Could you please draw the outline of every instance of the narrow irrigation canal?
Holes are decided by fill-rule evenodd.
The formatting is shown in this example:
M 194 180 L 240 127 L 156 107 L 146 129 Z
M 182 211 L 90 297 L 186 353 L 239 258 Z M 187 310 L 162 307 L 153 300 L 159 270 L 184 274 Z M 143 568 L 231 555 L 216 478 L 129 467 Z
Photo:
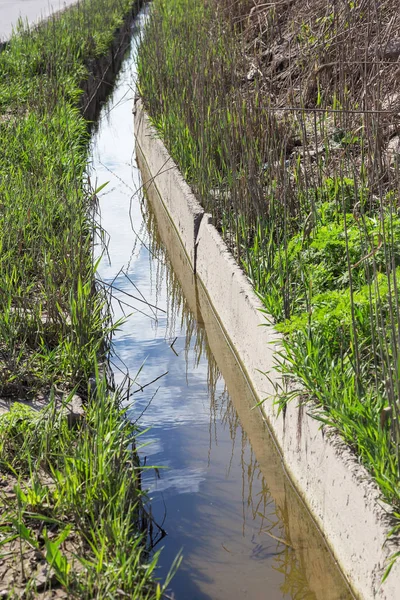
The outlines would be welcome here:
M 112 95 L 102 110 L 92 147 L 92 176 L 99 184 L 109 182 L 100 195 L 101 224 L 107 233 L 107 248 L 98 271 L 105 283 L 113 286 L 113 307 L 116 318 L 129 315 L 115 337 L 115 354 L 113 359 L 116 381 L 122 381 L 127 369 L 133 379 L 130 416 L 134 421 L 140 417 L 141 428 L 150 428 L 140 439 L 149 444 L 141 449 L 142 460 L 159 468 L 146 473 L 143 484 L 150 489 L 152 513 L 168 534 L 158 543 L 163 549 L 160 560 L 159 576 L 164 579 L 178 553 L 182 551 L 183 561 L 171 584 L 171 593 L 177 600 L 298 599 L 345 600 L 351 596 L 323 540 L 292 488 L 282 469 L 279 456 L 258 412 L 252 409 L 254 398 L 208 304 L 206 296 L 191 274 L 173 228 L 156 197 L 144 198 L 140 187 L 149 174 L 140 172 L 135 154 L 132 109 L 135 90 L 135 61 L 140 30 L 145 17 L 143 12 L 136 21 L 129 55 L 124 62 Z

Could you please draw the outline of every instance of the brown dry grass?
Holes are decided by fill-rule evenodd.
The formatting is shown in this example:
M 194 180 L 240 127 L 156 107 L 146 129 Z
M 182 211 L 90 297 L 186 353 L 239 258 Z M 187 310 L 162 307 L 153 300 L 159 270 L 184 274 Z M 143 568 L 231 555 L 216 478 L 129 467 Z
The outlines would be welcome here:
M 237 3 L 236 20 L 241 22 L 248 56 L 253 60 L 264 91 L 272 96 L 276 105 L 283 107 L 289 105 L 313 108 L 317 103 L 318 84 L 325 93 L 325 105 L 329 104 L 335 93 L 344 108 L 364 110 L 388 110 L 393 112 L 400 108 L 400 98 L 394 99 L 393 92 L 399 88 L 400 72 L 400 13 L 397 0 L 388 0 L 381 2 L 374 0 L 340 0 L 333 3 L 326 0 L 295 0 L 266 2 L 262 0 Z M 377 103 L 378 90 L 380 99 Z

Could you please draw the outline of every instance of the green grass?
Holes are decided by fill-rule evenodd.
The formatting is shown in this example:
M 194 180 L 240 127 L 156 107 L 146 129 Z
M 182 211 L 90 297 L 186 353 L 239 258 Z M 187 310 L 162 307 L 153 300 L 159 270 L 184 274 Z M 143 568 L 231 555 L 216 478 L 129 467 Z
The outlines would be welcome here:
M 88 141 L 87 124 L 80 113 L 81 82 L 88 76 L 88 65 L 110 46 L 114 31 L 131 8 L 131 2 L 126 0 L 115 3 L 99 0 L 82 3 L 36 30 L 20 31 L 0 55 L 0 140 L 2 151 L 0 166 L 0 267 L 2 274 L 0 289 L 0 396 L 14 396 L 18 394 L 34 394 L 54 384 L 73 387 L 85 381 L 93 367 L 94 358 L 99 356 L 107 318 L 102 315 L 103 300 L 100 293 L 93 293 L 94 269 L 91 250 L 93 229 L 90 214 L 93 203 L 93 192 L 85 175 Z
M 143 507 L 146 497 L 141 489 L 140 480 L 142 468 L 137 461 L 136 447 L 137 432 L 127 419 L 121 407 L 119 397 L 108 393 L 107 383 L 98 379 L 96 394 L 89 398 L 84 419 L 77 430 L 69 427 L 65 415 L 53 398 L 47 408 L 39 413 L 26 406 L 14 404 L 11 411 L 0 420 L 0 465 L 3 473 L 11 472 L 15 475 L 14 491 L 16 499 L 6 500 L 2 515 L 1 537 L 4 556 L 9 552 L 13 539 L 19 537 L 23 546 L 22 555 L 26 558 L 32 556 L 32 550 L 52 568 L 53 575 L 48 577 L 48 589 L 63 589 L 72 598 L 115 598 L 125 596 L 139 600 L 161 598 L 162 588 L 154 583 L 158 554 L 149 555 L 148 536 L 149 519 Z M 25 586 L 27 597 L 36 597 L 36 580 L 30 563 L 25 559 Z M 16 593 L 19 589 L 17 576 L 14 583 Z M 13 562 L 8 562 L 8 569 L 13 571 Z M 16 561 L 18 570 L 18 554 L 14 551 Z
M 1 530 L 3 569 L 14 574 L 8 582 L 11 598 L 24 591 L 28 598 L 53 588 L 61 589 L 71 598 L 160 598 L 165 587 L 155 584 L 155 570 L 158 554 L 150 555 L 149 520 L 144 509 L 147 499 L 141 488 L 141 470 L 137 462 L 136 443 L 138 432 L 128 421 L 121 407 L 122 391 L 112 394 L 102 376 L 97 376 L 96 393 L 87 384 L 98 365 L 105 362 L 116 323 L 111 323 L 106 292 L 95 286 L 96 266 L 93 262 L 94 218 L 96 195 L 86 174 L 89 142 L 88 123 L 84 118 L 84 85 L 96 64 L 114 44 L 115 34 L 137 5 L 130 0 L 87 0 L 32 30 L 21 25 L 0 54 L 0 284 L 0 397 L 11 402 L 11 411 L 0 418 L 0 466 L 6 493 L 1 493 L 2 511 Z M 62 407 L 76 392 L 84 399 L 85 417 L 71 428 Z M 38 412 L 14 400 L 33 400 L 39 396 L 48 400 L 48 407 Z M 42 562 L 48 565 L 45 581 L 39 582 L 35 567 Z
M 271 6 L 242 2 L 192 2 L 188 0 L 155 0 L 139 55 L 139 88 L 147 110 L 177 163 L 249 278 L 284 339 L 276 358 L 278 370 L 297 384 L 296 391 L 314 401 L 313 416 L 337 428 L 378 483 L 384 499 L 395 508 L 395 524 L 400 510 L 400 434 L 398 399 L 400 391 L 400 334 L 399 275 L 400 261 L 399 162 L 389 160 L 384 147 L 395 124 L 395 114 L 382 115 L 374 110 L 384 98 L 392 72 L 387 60 L 361 72 L 356 63 L 346 62 L 357 42 L 343 33 L 350 28 L 367 44 L 373 44 L 368 36 L 378 35 L 375 25 L 397 15 L 395 4 L 388 0 L 378 11 L 372 27 L 368 15 L 347 6 L 326 16 L 320 7 L 308 8 L 299 0 L 294 10 L 280 13 Z M 283 65 L 285 79 L 273 68 L 275 55 L 292 51 L 292 60 Z M 279 392 L 278 402 L 282 409 L 296 395 Z M 284 47 L 283 40 L 291 37 L 294 48 Z M 259 65 L 255 75 L 249 76 L 252 66 Z M 360 100 L 360 89 L 366 90 L 364 100 Z M 315 93 L 310 80 L 315 77 Z

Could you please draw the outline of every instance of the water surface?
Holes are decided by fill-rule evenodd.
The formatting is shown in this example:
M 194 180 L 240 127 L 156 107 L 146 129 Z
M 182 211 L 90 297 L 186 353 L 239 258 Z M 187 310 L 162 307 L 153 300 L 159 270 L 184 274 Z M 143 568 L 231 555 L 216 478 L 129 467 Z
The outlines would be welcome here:
M 171 593 L 178 600 L 286 599 L 297 600 L 347 600 L 351 596 L 324 542 L 283 471 L 279 455 L 258 411 L 252 393 L 213 313 L 204 290 L 196 282 L 175 233 L 153 186 L 144 198 L 141 183 L 150 179 L 142 160 L 140 173 L 135 153 L 132 109 L 136 78 L 135 63 L 138 36 L 145 17 L 143 12 L 136 21 L 130 53 L 124 62 L 113 93 L 102 110 L 92 149 L 93 178 L 99 183 L 109 182 L 100 196 L 101 223 L 107 233 L 107 248 L 99 268 L 100 277 L 113 288 L 113 308 L 116 318 L 127 316 L 114 339 L 115 352 L 112 358 L 116 380 L 121 382 L 128 371 L 131 378 L 131 407 L 128 415 L 149 430 L 140 438 L 146 444 L 141 450 L 142 462 L 158 466 L 156 470 L 146 471 L 144 483 L 150 490 L 152 513 L 168 534 L 159 543 L 163 548 L 158 576 L 165 578 L 177 553 L 182 552 L 183 561 L 171 584 Z

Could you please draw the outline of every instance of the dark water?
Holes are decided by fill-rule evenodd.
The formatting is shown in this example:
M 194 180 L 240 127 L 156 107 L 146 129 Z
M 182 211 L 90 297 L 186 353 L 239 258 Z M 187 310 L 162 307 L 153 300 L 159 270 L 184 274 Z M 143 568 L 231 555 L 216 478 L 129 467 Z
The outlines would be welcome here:
M 145 199 L 141 191 L 142 177 L 147 181 L 149 174 L 139 171 L 135 153 L 132 109 L 136 75 L 135 62 L 138 35 L 144 19 L 144 12 L 136 22 L 130 54 L 124 63 L 111 98 L 102 111 L 97 132 L 93 138 L 93 175 L 98 185 L 110 181 L 100 195 L 101 223 L 108 235 L 107 246 L 99 268 L 101 279 L 115 287 L 113 303 L 115 318 L 128 316 L 115 337 L 115 377 L 121 382 L 127 369 L 133 379 L 130 414 L 133 421 L 140 417 L 141 428 L 151 428 L 142 435 L 141 460 L 159 468 L 146 472 L 145 484 L 150 490 L 152 511 L 157 522 L 162 524 L 168 535 L 159 543 L 163 549 L 160 560 L 159 577 L 165 578 L 176 555 L 182 551 L 183 561 L 171 584 L 171 592 L 177 600 L 292 599 L 344 600 L 351 597 L 321 537 L 285 475 L 278 454 L 258 411 L 252 410 L 255 400 L 214 316 L 203 289 L 196 284 L 176 235 L 153 188 Z

